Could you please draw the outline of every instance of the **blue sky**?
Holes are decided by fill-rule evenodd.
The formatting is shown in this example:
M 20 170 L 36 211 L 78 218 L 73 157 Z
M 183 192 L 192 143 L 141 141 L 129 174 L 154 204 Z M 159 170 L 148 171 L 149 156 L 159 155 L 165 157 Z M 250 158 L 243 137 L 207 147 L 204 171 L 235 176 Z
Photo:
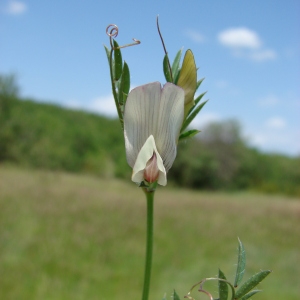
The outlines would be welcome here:
M 295 155 L 300 154 L 300 17 L 300 2 L 296 0 L 279 1 L 275 0 L 189 0 L 185 1 L 173 0 L 145 0 L 141 1 L 125 0 L 104 1 L 78 0 L 51 1 L 17 0 L 0 0 L 0 74 L 17 73 L 22 96 L 69 107 L 83 109 L 112 116 L 116 115 L 112 98 L 108 66 L 103 44 L 110 44 L 105 32 L 106 26 L 111 23 L 117 24 L 119 28 L 118 44 L 129 44 L 132 38 L 140 39 L 141 45 L 123 49 L 123 57 L 130 66 L 132 87 L 155 81 L 165 82 L 162 70 L 162 61 L 164 54 L 156 28 L 156 16 L 159 15 L 160 25 L 171 60 L 180 48 L 193 50 L 198 68 L 198 78 L 206 77 L 199 92 L 207 91 L 206 98 L 210 99 L 194 123 L 200 130 L 208 121 L 220 121 L 234 118 L 239 120 L 242 126 L 242 130 L 249 143 L 264 151 Z

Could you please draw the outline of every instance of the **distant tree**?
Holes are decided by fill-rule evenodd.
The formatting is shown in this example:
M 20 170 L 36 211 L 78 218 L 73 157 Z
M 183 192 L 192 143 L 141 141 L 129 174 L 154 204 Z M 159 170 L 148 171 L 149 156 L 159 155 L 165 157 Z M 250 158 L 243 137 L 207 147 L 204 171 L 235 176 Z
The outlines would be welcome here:
M 170 173 L 172 180 L 174 180 L 179 184 L 194 188 L 206 188 L 213 189 L 234 187 L 235 184 L 234 179 L 241 165 L 241 158 L 245 148 L 245 144 L 242 138 L 240 126 L 238 122 L 233 120 L 229 120 L 218 123 L 211 123 L 204 127 L 197 137 L 187 141 L 179 146 L 178 156 Z
M 17 98 L 19 93 L 19 89 L 16 80 L 16 76 L 11 74 L 12 75 L 0 75 L 0 161 L 8 159 L 9 155 L 9 149 L 14 138 L 12 131 L 12 127 L 10 123 L 11 112 L 16 98 Z
M 17 75 L 11 74 L 9 75 L 0 75 L 0 95 L 5 96 L 14 97 L 18 97 L 19 95 L 19 87 L 17 83 L 16 76 Z
M 216 175 L 220 182 L 221 186 L 227 186 L 232 184 L 233 179 L 239 168 L 241 163 L 241 156 L 244 149 L 245 144 L 242 138 L 241 127 L 239 123 L 235 120 L 227 120 L 222 122 L 217 123 L 211 123 L 207 125 L 199 136 L 200 141 L 204 144 L 207 151 L 214 157 L 216 161 L 218 166 L 217 170 Z

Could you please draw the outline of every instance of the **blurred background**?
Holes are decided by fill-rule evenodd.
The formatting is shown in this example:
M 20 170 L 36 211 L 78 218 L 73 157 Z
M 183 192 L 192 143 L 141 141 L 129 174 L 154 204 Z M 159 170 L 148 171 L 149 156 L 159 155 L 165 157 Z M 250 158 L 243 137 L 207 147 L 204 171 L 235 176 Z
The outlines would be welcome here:
M 240 237 L 249 251 L 249 271 L 270 268 L 275 271 L 266 281 L 261 299 L 298 299 L 300 291 L 295 280 L 300 272 L 294 261 L 299 260 L 300 174 L 299 112 L 300 104 L 300 5 L 298 0 L 280 1 L 197 1 L 87 1 L 28 1 L 0 0 L 0 299 L 103 299 L 136 298 L 140 296 L 143 269 L 145 208 L 139 191 L 130 181 L 131 171 L 126 162 L 123 137 L 111 93 L 108 64 L 103 45 L 110 45 L 105 31 L 107 26 L 113 23 L 119 26 L 118 44 L 128 44 L 135 38 L 141 41 L 140 45 L 123 49 L 122 54 L 131 69 L 131 87 L 154 81 L 165 82 L 162 67 L 164 53 L 156 27 L 157 14 L 169 56 L 172 61 L 180 48 L 193 50 L 198 69 L 198 79 L 205 77 L 198 93 L 207 92 L 202 101 L 210 99 L 191 126 L 202 131 L 198 136 L 179 145 L 177 158 L 168 176 L 168 188 L 159 189 L 157 205 L 157 235 L 152 298 L 158 298 L 178 287 L 182 296 L 192 285 L 206 276 L 215 276 L 218 266 L 234 274 L 236 236 Z

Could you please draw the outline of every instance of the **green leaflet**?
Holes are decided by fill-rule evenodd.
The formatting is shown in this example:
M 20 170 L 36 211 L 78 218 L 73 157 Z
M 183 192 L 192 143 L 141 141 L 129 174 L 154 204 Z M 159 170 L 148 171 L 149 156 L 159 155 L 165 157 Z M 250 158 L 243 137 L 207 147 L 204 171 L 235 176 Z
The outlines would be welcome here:
M 129 68 L 126 62 L 124 60 L 124 65 L 123 67 L 121 79 L 120 83 L 118 96 L 119 98 L 119 103 L 120 105 L 124 105 L 126 101 L 128 93 L 129 93 L 130 85 L 130 75 Z
M 207 102 L 208 100 L 204 102 L 197 106 L 187 118 L 184 122 L 181 129 L 181 132 L 185 130 L 197 115 Z
M 177 53 L 173 62 L 172 67 L 173 83 L 176 84 L 177 84 L 178 78 L 179 78 L 180 68 L 180 62 L 182 53 L 182 49 L 180 49 Z
M 254 290 L 248 293 L 239 300 L 247 300 L 248 299 L 257 293 L 261 291 L 259 290 Z
M 163 69 L 166 81 L 168 82 L 172 82 L 172 77 L 171 75 L 168 60 L 169 62 L 168 57 L 168 56 L 167 53 L 164 57 L 163 62 Z
M 113 39 L 113 49 L 109 50 L 106 46 L 104 46 L 108 60 L 110 69 L 111 83 L 112 87 L 112 91 L 119 118 L 122 127 L 123 129 L 123 105 L 126 100 L 128 92 L 126 93 L 127 89 L 129 91 L 130 80 L 128 64 L 124 63 L 125 70 L 123 72 L 123 63 L 122 59 L 121 50 L 117 47 L 119 47 L 118 43 Z M 123 80 L 119 79 L 123 76 Z
M 227 300 L 228 298 L 228 286 L 226 282 L 219 280 L 218 283 L 219 296 L 219 300 Z M 219 271 L 218 278 L 226 280 L 226 278 L 223 272 L 219 269 Z
M 197 107 L 197 105 L 206 93 L 207 92 L 205 92 L 201 94 L 194 100 L 195 104 L 190 110 L 188 113 L 188 117 L 190 115 L 193 110 Z
M 122 74 L 122 67 L 123 63 L 122 59 L 121 50 L 117 47 L 119 47 L 118 43 L 114 40 L 113 39 L 114 47 L 114 80 L 117 81 L 119 80 Z
M 238 260 L 236 274 L 234 283 L 234 287 L 237 287 L 238 285 L 241 281 L 243 277 L 245 270 L 246 261 L 246 257 L 245 248 L 239 238 L 238 240 L 239 244 L 238 251 Z
M 173 296 L 173 300 L 180 300 L 180 298 L 174 289 L 173 293 L 172 298 Z
M 108 61 L 109 64 L 110 62 L 110 51 L 104 44 L 104 46 L 106 53 Z
M 180 141 L 181 141 L 185 139 L 190 138 L 194 136 L 200 132 L 201 131 L 197 130 L 193 129 L 195 130 L 190 130 L 181 134 L 180 133 L 179 140 Z
M 197 82 L 196 91 L 197 91 L 201 84 L 204 80 L 206 78 L 203 78 L 198 81 Z
M 112 58 L 110 58 L 112 52 L 104 45 L 104 46 L 106 53 L 108 61 L 108 62 L 110 69 L 111 75 L 112 73 L 112 78 L 114 78 L 114 59 Z
M 271 273 L 271 271 L 269 270 L 264 270 L 266 271 L 262 271 L 254 275 L 245 282 L 237 291 L 235 295 L 236 299 L 239 299 L 244 296 L 260 283 L 265 277 Z

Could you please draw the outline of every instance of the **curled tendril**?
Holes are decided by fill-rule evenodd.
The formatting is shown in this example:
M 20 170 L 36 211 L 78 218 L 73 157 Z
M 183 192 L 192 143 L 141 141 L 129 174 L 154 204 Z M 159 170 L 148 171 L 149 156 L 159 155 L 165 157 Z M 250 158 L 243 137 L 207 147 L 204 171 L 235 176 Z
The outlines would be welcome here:
M 110 38 L 110 44 L 112 49 L 113 47 L 112 39 L 117 37 L 118 35 L 119 30 L 117 25 L 113 24 L 109 24 L 106 29 L 106 33 Z
M 118 32 L 119 30 L 117 25 L 113 24 L 109 24 L 106 29 L 106 34 L 111 37 L 116 37 L 118 36 Z
M 199 289 L 198 291 L 203 293 L 207 295 L 208 296 L 210 300 L 214 300 L 213 296 L 207 291 L 201 289 L 201 290 Z M 183 297 L 186 298 L 190 300 L 195 300 L 194 298 L 190 296 L 190 293 L 189 293 Z
M 206 294 L 210 299 L 211 300 L 213 300 L 213 296 L 207 291 L 203 289 L 203 286 L 205 282 L 213 280 L 219 281 L 227 283 L 230 287 L 232 292 L 232 296 L 231 300 L 234 300 L 235 298 L 235 292 L 234 288 L 232 284 L 226 280 L 219 278 L 206 278 L 193 285 L 188 294 L 183 297 L 190 300 L 195 300 L 191 295 L 191 293 L 195 287 L 199 285 L 198 293 L 199 292 Z
M 122 46 L 116 47 L 113 46 L 113 38 L 116 38 L 118 36 L 119 30 L 117 25 L 113 24 L 109 24 L 106 29 L 106 33 L 110 38 L 110 44 L 112 49 L 114 50 L 128 47 L 140 44 L 141 42 L 137 39 L 133 38 L 134 43 L 127 44 Z
M 203 280 L 199 282 L 194 285 L 193 286 L 190 290 L 187 295 L 184 296 L 184 298 L 191 300 L 195 300 L 191 295 L 192 290 L 197 286 L 199 285 L 198 293 L 199 292 L 201 292 L 205 294 L 209 297 L 210 300 L 213 300 L 213 296 L 207 291 L 203 289 L 203 286 L 205 282 L 208 279 L 203 279 Z

